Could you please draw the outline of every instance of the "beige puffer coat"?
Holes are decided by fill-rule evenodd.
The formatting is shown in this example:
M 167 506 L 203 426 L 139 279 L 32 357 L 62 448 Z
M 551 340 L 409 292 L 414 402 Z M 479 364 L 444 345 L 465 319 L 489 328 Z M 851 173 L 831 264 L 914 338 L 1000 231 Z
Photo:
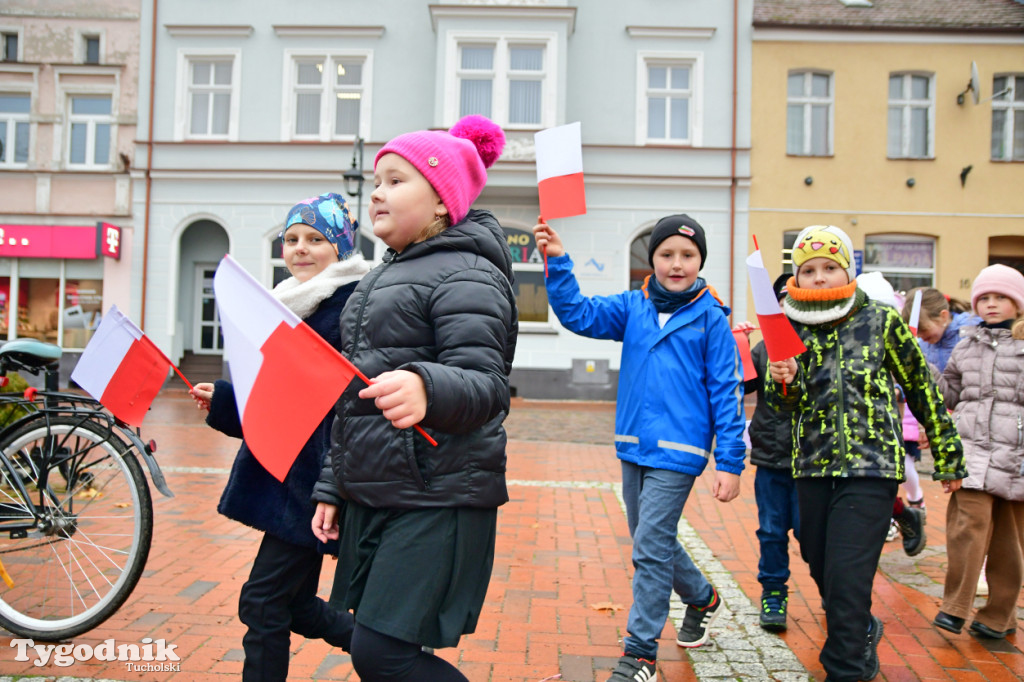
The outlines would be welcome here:
M 955 348 L 939 382 L 947 406 L 954 409 L 954 419 L 962 440 L 968 476 L 963 485 L 967 489 L 981 490 L 1010 501 L 1024 501 L 1024 340 L 1013 339 L 1009 330 L 983 327 L 967 327 L 962 332 L 961 340 Z

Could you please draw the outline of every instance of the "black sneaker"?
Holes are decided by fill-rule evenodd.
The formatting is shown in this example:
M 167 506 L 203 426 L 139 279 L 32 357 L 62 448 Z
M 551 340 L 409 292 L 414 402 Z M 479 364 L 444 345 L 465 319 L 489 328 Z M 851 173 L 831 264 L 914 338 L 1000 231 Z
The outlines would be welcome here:
M 896 518 L 901 534 L 905 553 L 909 556 L 914 556 L 920 553 L 926 546 L 926 537 L 924 528 L 925 520 L 924 513 L 919 509 L 905 506 L 900 518 Z
M 877 653 L 878 644 L 884 631 L 884 627 L 881 620 L 871 614 L 872 624 L 872 630 L 868 633 L 864 656 L 864 670 L 862 680 L 868 682 L 874 679 L 878 674 L 880 669 L 880 665 Z
M 656 665 L 655 661 L 636 657 L 626 653 L 620 659 L 608 682 L 655 682 L 657 678 Z
M 678 631 L 677 644 L 682 647 L 692 648 L 703 645 L 709 639 L 709 628 L 721 609 L 722 601 L 717 591 L 713 586 L 713 595 L 710 603 L 702 608 L 687 604 L 683 622 Z
M 788 603 L 788 595 L 784 591 L 764 591 L 761 600 L 761 611 L 759 621 L 761 627 L 768 631 L 779 632 L 787 630 L 787 616 L 786 611 Z

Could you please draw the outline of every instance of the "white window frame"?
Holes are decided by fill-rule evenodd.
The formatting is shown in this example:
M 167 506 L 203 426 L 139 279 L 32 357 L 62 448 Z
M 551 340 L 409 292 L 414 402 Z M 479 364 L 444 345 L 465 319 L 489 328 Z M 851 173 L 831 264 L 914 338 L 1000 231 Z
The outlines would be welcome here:
M 817 69 L 793 69 L 788 72 L 786 85 L 787 99 L 786 133 L 787 131 L 786 151 L 787 155 L 822 157 L 833 156 L 834 130 L 834 88 L 835 80 L 833 72 Z M 814 137 L 812 112 L 815 107 L 824 105 L 827 109 L 826 123 L 827 127 L 826 146 L 824 153 L 818 154 L 814 153 L 812 147 L 812 141 Z M 788 148 L 789 110 L 790 106 L 801 106 L 803 110 L 803 129 L 801 143 L 801 149 L 799 153 L 790 152 Z M 814 76 L 826 76 L 828 80 L 828 95 L 824 97 L 814 96 L 811 92 L 811 85 Z M 803 76 L 803 90 L 799 96 L 793 96 L 789 94 L 788 85 L 788 78 L 797 75 Z
M 559 65 L 558 34 L 554 32 L 514 32 L 480 31 L 471 32 L 451 31 L 446 34 L 445 59 L 448 68 L 444 69 L 444 102 L 443 113 L 444 125 L 453 125 L 460 116 L 461 71 L 460 47 L 464 45 L 475 46 L 494 46 L 494 53 L 491 119 L 507 130 L 536 131 L 556 125 Z M 509 124 L 509 82 L 519 75 L 511 72 L 509 62 L 510 48 L 519 46 L 541 47 L 544 52 L 544 64 L 539 76 L 530 77 L 542 81 L 540 120 L 537 124 Z
M 101 65 L 105 63 L 106 33 L 104 29 L 82 29 L 75 33 L 74 62 L 76 63 L 96 65 Z M 90 63 L 86 61 L 86 47 L 88 38 L 96 38 L 99 40 L 98 55 L 98 61 L 94 63 Z
M 888 99 L 887 106 L 887 158 L 894 159 L 933 159 L 935 155 L 935 74 L 912 71 L 890 72 L 886 80 L 886 90 L 888 94 L 889 80 L 893 77 L 900 76 L 903 81 L 901 97 L 897 99 Z M 915 156 L 910 153 L 912 110 L 926 107 L 928 129 L 926 139 L 926 150 L 924 156 Z M 889 128 L 888 123 L 888 113 L 892 108 L 901 108 L 901 147 L 898 155 L 890 155 L 888 149 Z M 913 77 L 922 77 L 927 79 L 929 96 L 928 100 L 911 98 L 909 84 Z
M 281 140 L 307 140 L 327 142 L 334 140 L 353 140 L 358 137 L 369 138 L 371 133 L 372 107 L 372 86 L 373 50 L 361 49 L 338 51 L 312 50 L 290 50 L 284 50 L 283 91 L 287 96 L 282 99 Z M 335 65 L 341 61 L 362 61 L 362 80 L 359 90 L 361 97 L 359 117 L 359 129 L 356 134 L 334 135 L 336 92 L 341 90 L 328 75 L 334 73 Z M 323 58 L 325 65 L 325 74 L 320 86 L 321 103 L 319 133 L 312 135 L 295 133 L 297 113 L 296 95 L 298 87 L 309 88 L 312 92 L 313 86 L 297 86 L 297 62 Z
M 993 78 L 993 93 L 995 94 L 995 80 L 999 78 L 1007 78 L 1009 91 L 998 97 L 993 96 L 991 100 L 992 110 L 992 140 L 996 140 L 997 134 L 995 123 L 996 112 L 1005 112 L 1003 127 L 1000 135 L 1005 152 L 1003 156 L 995 156 L 990 153 L 992 161 L 1004 162 L 1013 161 L 1024 161 L 1024 157 L 1014 155 L 1014 139 L 1015 133 L 1024 134 L 1022 131 L 1016 131 L 1016 114 L 1024 112 L 1024 100 L 1014 100 L 1019 88 L 1024 88 L 1024 73 L 998 73 Z
M 864 257 L 863 272 L 880 272 L 885 276 L 891 275 L 926 276 L 931 278 L 931 283 L 927 286 L 934 286 L 936 279 L 936 268 L 938 239 L 934 237 L 923 235 L 900 233 L 877 233 L 866 235 L 864 239 Z M 922 268 L 891 266 L 880 266 L 873 264 L 868 264 L 867 257 L 868 247 L 874 244 L 882 244 L 887 242 L 906 243 L 926 243 L 931 245 L 932 253 L 932 268 Z
M 213 48 L 203 50 L 179 49 L 177 55 L 177 83 L 175 103 L 175 118 L 174 141 L 195 140 L 215 140 L 238 141 L 239 133 L 241 50 L 236 48 Z M 191 67 L 194 62 L 211 61 L 228 61 L 232 61 L 228 131 L 227 134 L 212 134 L 198 135 L 190 133 L 191 111 Z
M 29 90 L 11 88 L 0 86 L 0 93 L 7 95 L 20 96 L 28 96 L 30 105 L 29 112 L 25 114 L 0 112 L 0 126 L 4 126 L 8 129 L 5 138 L 7 142 L 4 149 L 0 151 L 0 168 L 26 168 L 33 162 L 34 148 L 35 126 L 32 121 L 32 109 L 34 101 L 34 93 Z M 18 123 L 28 123 L 28 156 L 25 162 L 17 162 L 13 161 L 15 145 L 9 144 L 16 134 L 16 127 Z
M 698 52 L 637 51 L 636 130 L 636 144 L 640 146 L 648 145 L 699 146 L 703 143 L 703 99 L 704 77 L 704 53 Z M 661 65 L 679 67 L 690 67 L 689 126 L 689 134 L 686 139 L 648 138 L 648 67 Z
M 108 91 L 84 91 L 72 90 L 65 93 L 64 103 L 66 116 L 65 137 L 63 144 L 64 167 L 70 170 L 107 170 L 112 168 L 115 148 L 117 140 L 117 118 L 116 114 L 117 104 L 113 93 Z M 72 114 L 72 100 L 77 97 L 106 97 L 110 99 L 111 111 L 110 115 L 82 114 Z M 76 124 L 85 124 L 87 128 L 85 158 L 84 163 L 72 163 L 71 158 L 71 127 Z M 109 145 L 106 163 L 96 163 L 95 158 L 96 124 L 106 124 L 110 126 Z
M 0 25 L 0 35 L 5 34 L 12 34 L 16 35 L 18 44 L 15 62 L 4 61 L 3 58 L 6 52 L 6 44 L 0 43 L 0 63 L 19 63 L 24 61 L 24 31 L 22 26 L 4 26 Z

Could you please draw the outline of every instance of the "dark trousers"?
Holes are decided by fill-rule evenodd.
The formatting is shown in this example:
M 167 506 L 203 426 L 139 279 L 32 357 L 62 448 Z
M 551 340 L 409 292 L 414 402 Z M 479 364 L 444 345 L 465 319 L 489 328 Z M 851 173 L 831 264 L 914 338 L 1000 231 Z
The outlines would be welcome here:
M 800 527 L 796 485 L 790 469 L 775 469 L 759 465 L 756 471 L 754 485 L 759 524 L 756 534 L 759 541 L 760 555 L 758 566 L 758 579 L 764 592 L 773 591 L 788 592 L 787 584 L 790 577 L 789 560 L 789 530 L 793 530 L 795 539 L 800 540 Z
M 309 639 L 323 639 L 333 646 L 348 650 L 351 644 L 353 619 L 350 613 L 335 610 L 316 595 L 323 556 L 316 550 L 291 544 L 265 533 L 248 579 L 241 589 L 239 600 L 239 619 L 249 628 L 243 638 L 244 653 L 243 678 L 246 682 L 284 682 L 288 676 L 290 633 L 295 632 Z
M 898 483 L 892 480 L 856 478 L 821 479 L 797 478 L 801 532 L 800 541 L 801 555 L 808 564 L 825 606 L 827 625 L 827 638 L 819 658 L 830 680 L 844 682 L 860 680 L 863 674 L 866 639 L 871 618 L 872 584 L 889 525 Z
M 468 682 L 467 678 L 452 665 L 443 659 L 423 650 L 421 645 L 405 642 L 357 623 L 352 639 L 352 664 L 362 682 Z

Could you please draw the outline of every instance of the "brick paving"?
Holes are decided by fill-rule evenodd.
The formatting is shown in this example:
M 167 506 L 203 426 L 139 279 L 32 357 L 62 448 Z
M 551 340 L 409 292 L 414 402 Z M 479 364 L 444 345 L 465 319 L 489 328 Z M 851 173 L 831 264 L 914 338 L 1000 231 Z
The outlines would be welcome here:
M 456 664 L 472 682 L 605 681 L 619 654 L 630 602 L 631 548 L 619 491 L 619 468 L 611 445 L 614 407 L 601 403 L 535 403 L 517 400 L 508 421 L 510 502 L 500 510 L 495 570 L 477 632 L 463 639 L 460 648 L 438 652 Z M 258 545 L 258 534 L 216 514 L 215 507 L 238 443 L 208 429 L 183 390 L 165 389 L 142 430 L 161 445 L 157 454 L 176 498 L 154 498 L 155 528 L 153 547 L 143 578 L 127 603 L 110 620 L 73 643 L 95 646 L 111 637 L 119 643 L 137 643 L 147 637 L 177 645 L 181 670 L 161 672 L 130 672 L 123 663 L 88 661 L 61 667 L 15 661 L 10 636 L 0 636 L 0 682 L 24 676 L 51 679 L 226 681 L 240 676 L 242 627 L 236 617 L 237 595 Z M 710 644 L 689 652 L 675 646 L 673 624 L 666 624 L 659 659 L 659 679 L 663 682 L 698 680 L 821 680 L 825 675 L 816 657 L 824 638 L 824 618 L 818 594 L 793 544 L 789 631 L 777 637 L 757 627 L 757 524 L 751 475 L 743 475 L 740 498 L 726 505 L 713 500 L 707 475 L 695 487 L 679 529 L 683 542 L 723 595 L 727 610 L 715 623 Z M 899 542 L 887 543 L 874 584 L 875 611 L 885 623 L 879 680 L 1018 680 L 1024 677 L 1024 634 L 989 643 L 936 630 L 929 624 L 939 602 L 945 566 L 944 527 L 945 498 L 937 484 L 925 481 L 930 546 L 913 560 L 903 554 Z M 320 642 L 295 637 L 292 641 L 291 680 L 358 680 L 347 655 Z M 321 594 L 329 594 L 334 565 L 328 560 L 321 581 Z M 682 607 L 675 603 L 671 617 L 679 619 Z M 1024 618 L 1024 599 L 1018 600 L 1019 614 Z

